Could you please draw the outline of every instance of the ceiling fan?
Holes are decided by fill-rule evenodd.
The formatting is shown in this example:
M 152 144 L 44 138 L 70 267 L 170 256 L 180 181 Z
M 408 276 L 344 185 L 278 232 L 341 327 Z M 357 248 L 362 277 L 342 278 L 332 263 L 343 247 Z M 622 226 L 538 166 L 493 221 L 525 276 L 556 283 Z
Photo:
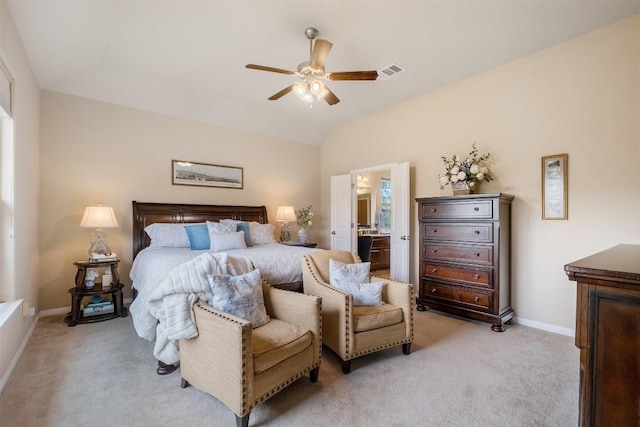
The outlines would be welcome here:
M 319 32 L 316 28 L 310 27 L 305 30 L 305 34 L 310 43 L 310 60 L 300 63 L 295 71 L 247 63 L 246 68 L 298 76 L 303 81 L 290 85 L 268 98 L 270 100 L 276 100 L 293 91 L 302 99 L 307 102 L 323 99 L 330 105 L 334 105 L 341 101 L 325 84 L 325 80 L 335 81 L 346 80 L 352 81 L 361 80 L 376 80 L 378 75 L 377 71 L 361 71 L 329 72 L 325 71 L 324 63 L 333 45 L 330 41 L 322 39 L 315 40 Z

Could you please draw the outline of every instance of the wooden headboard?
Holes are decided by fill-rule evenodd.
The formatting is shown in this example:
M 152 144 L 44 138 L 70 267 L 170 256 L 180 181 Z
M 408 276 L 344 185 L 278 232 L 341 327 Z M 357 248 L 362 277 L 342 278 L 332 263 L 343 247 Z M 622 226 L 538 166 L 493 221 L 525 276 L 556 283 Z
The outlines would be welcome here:
M 218 221 L 222 219 L 233 219 L 251 222 L 268 223 L 266 206 L 239 206 L 217 205 L 178 204 L 162 203 L 144 203 L 133 201 L 133 258 L 151 243 L 144 229 L 147 226 L 154 223 L 196 223 L 208 221 Z

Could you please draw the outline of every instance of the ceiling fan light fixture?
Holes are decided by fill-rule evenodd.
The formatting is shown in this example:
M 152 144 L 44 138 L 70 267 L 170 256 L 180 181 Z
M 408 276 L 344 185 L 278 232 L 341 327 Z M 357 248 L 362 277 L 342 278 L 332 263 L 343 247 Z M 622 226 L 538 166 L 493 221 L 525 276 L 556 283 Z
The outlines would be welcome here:
M 295 91 L 299 98 L 305 102 L 310 103 L 311 103 L 315 100 L 313 95 L 310 90 L 308 84 L 305 80 L 305 82 L 300 82 L 296 84 Z
M 309 89 L 312 94 L 318 98 L 320 98 L 324 96 L 325 90 L 325 86 L 323 82 L 321 80 L 317 79 L 312 79 L 309 83 Z

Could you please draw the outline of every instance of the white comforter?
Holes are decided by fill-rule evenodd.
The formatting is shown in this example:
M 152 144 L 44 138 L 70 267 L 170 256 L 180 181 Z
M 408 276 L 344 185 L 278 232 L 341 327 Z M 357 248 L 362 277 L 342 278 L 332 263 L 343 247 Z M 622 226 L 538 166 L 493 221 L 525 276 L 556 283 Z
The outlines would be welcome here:
M 214 274 L 242 274 L 252 270 L 253 266 L 249 259 L 238 257 L 231 257 L 224 253 L 217 253 L 203 252 L 194 258 L 173 267 L 160 282 L 158 286 L 145 288 L 143 298 L 137 297 L 131 305 L 130 310 L 135 328 L 138 335 L 150 341 L 155 338 L 154 356 L 159 360 L 168 364 L 174 364 L 179 361 L 178 340 L 193 338 L 198 334 L 194 321 L 193 304 L 199 299 L 209 302 L 213 296 L 210 287 L 208 277 Z

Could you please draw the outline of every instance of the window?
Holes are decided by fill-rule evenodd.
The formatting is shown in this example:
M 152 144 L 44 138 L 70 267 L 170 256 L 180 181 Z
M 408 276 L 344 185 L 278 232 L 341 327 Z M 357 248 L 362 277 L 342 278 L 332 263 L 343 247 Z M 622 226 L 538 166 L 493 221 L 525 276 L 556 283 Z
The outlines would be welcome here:
M 391 202 L 392 198 L 391 191 L 391 179 L 381 178 L 380 181 L 380 214 L 378 222 L 379 229 L 386 231 L 390 230 L 391 226 Z

